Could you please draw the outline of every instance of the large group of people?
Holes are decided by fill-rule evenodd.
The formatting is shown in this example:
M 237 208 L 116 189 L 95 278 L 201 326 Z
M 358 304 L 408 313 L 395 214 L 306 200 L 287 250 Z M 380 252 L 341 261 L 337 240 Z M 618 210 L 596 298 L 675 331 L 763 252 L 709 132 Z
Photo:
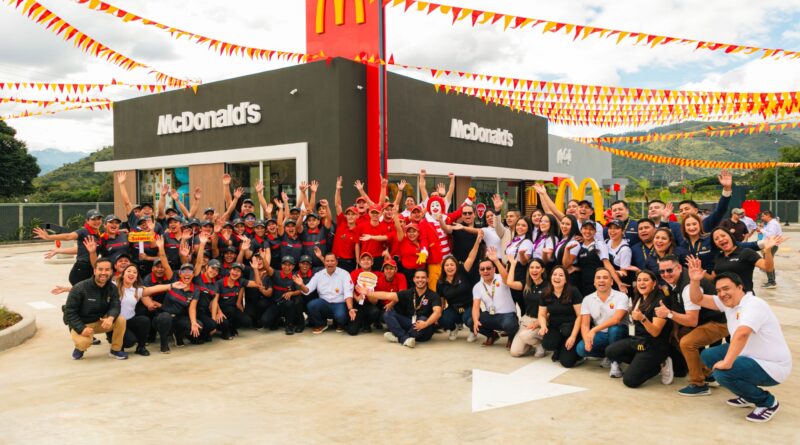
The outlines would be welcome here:
M 612 202 L 606 224 L 594 220 L 593 202 L 570 200 L 562 212 L 541 183 L 534 186 L 540 206 L 528 214 L 510 208 L 497 194 L 480 217 L 473 188 L 462 203 L 452 203 L 455 179 L 429 190 L 424 169 L 418 176 L 418 203 L 403 180 L 392 200 L 385 178 L 374 202 L 359 180 L 354 185 L 360 194 L 352 206 L 342 202 L 343 179 L 336 181 L 333 205 L 317 197 L 319 182 L 301 183 L 293 203 L 285 192 L 268 201 L 262 183 L 255 184 L 253 199 L 245 199 L 243 187 L 231 190 L 231 177 L 224 175 L 225 203 L 200 211 L 201 189 L 194 189 L 189 209 L 165 185 L 157 202 L 132 203 L 125 191 L 126 174 L 115 177 L 127 215 L 126 219 L 89 210 L 83 228 L 59 235 L 35 228 L 34 235 L 47 240 L 74 240 L 76 246 L 48 252 L 77 254 L 67 285 L 54 290 L 68 293 L 63 317 L 74 343 L 72 359 L 81 359 L 91 345 L 100 343 L 95 334 L 107 333 L 113 358 L 127 359 L 126 347 L 148 357 L 148 345 L 157 344 L 163 354 L 173 347 L 232 339 L 248 330 L 320 334 L 329 329 L 356 335 L 379 330 L 386 340 L 411 348 L 440 332 L 454 342 L 465 329 L 467 342 L 490 346 L 504 337 L 513 357 L 550 357 L 568 369 L 595 358 L 627 387 L 637 388 L 658 375 L 664 385 L 686 375 L 689 381 L 677 393 L 686 396 L 709 395 L 712 387 L 722 385 L 736 394 L 730 405 L 753 408 L 747 420 L 767 422 L 780 406 L 774 396 L 761 388 L 785 381 L 791 369 L 791 358 L 780 328 L 769 306 L 754 294 L 753 272 L 757 267 L 768 274 L 763 288 L 776 287 L 774 253 L 784 239 L 772 212 L 762 212 L 763 230 L 747 225 L 740 208 L 727 217 L 733 178 L 725 171 L 718 177 L 723 190 L 714 211 L 705 217 L 693 200 L 680 201 L 677 217 L 671 205 L 655 199 L 648 204 L 647 216 L 634 221 L 624 200 Z M 166 197 L 171 195 L 177 207 L 166 208 Z M 764 232 L 755 242 L 749 240 L 756 231 Z

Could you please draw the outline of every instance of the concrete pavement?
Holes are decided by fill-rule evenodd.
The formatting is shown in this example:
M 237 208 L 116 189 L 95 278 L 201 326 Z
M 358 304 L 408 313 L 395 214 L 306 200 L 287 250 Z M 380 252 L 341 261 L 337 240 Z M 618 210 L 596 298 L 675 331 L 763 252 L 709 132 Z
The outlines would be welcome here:
M 710 397 L 686 398 L 675 394 L 686 382 L 683 378 L 666 387 L 655 378 L 638 390 L 626 389 L 620 380 L 611 379 L 595 360 L 555 377 L 552 382 L 586 389 L 582 391 L 481 412 L 472 413 L 472 369 L 508 374 L 540 359 L 510 357 L 501 341 L 490 349 L 465 342 L 466 332 L 454 343 L 442 333 L 413 350 L 385 342 L 379 332 L 351 337 L 330 330 L 321 335 L 304 334 L 287 337 L 281 332 L 246 331 L 234 341 L 172 349 L 172 355 L 162 355 L 152 346 L 150 358 L 133 355 L 126 362 L 108 359 L 108 344 L 92 347 L 83 361 L 70 360 L 72 346 L 59 309 L 65 298 L 48 293 L 54 284 L 65 284 L 70 265 L 45 265 L 41 259 L 48 246 L 41 244 L 0 248 L 0 301 L 12 306 L 25 305 L 36 312 L 38 332 L 23 345 L 0 354 L 0 444 L 75 443 L 213 443 L 217 444 L 310 443 L 531 443 L 671 442 L 688 444 L 722 440 L 731 443 L 800 443 L 800 433 L 795 426 L 800 412 L 800 379 L 795 375 L 774 390 L 782 409 L 768 425 L 745 422 L 746 411 L 724 405 L 731 393 L 717 388 Z M 778 253 L 778 290 L 756 290 L 771 303 L 780 320 L 795 358 L 800 350 L 799 259 L 800 236 L 789 241 Z M 763 274 L 756 273 L 757 286 L 763 281 Z

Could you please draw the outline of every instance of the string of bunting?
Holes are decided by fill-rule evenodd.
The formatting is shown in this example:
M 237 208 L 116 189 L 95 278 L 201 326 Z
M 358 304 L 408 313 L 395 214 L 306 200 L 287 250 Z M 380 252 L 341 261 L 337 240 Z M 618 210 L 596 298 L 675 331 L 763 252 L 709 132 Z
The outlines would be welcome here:
M 111 102 L 111 100 L 107 98 L 72 98 L 68 97 L 49 100 L 30 99 L 15 97 L 0 97 L 0 104 L 5 103 L 11 103 L 28 104 L 40 107 L 48 107 L 55 104 L 61 105 L 72 104 L 76 103 L 81 104 L 100 102 L 104 103 L 107 102 Z
M 795 168 L 800 167 L 800 162 L 776 162 L 772 161 L 766 162 L 739 162 L 725 161 L 697 160 L 634 152 L 626 150 L 605 146 L 600 143 L 590 144 L 591 147 L 614 154 L 614 155 L 652 163 L 675 165 L 681 167 L 689 167 L 719 169 L 744 169 L 748 170 L 781 167 L 786 167 Z
M 786 60 L 795 60 L 800 58 L 800 52 L 787 50 L 699 40 L 640 32 L 620 30 L 548 20 L 446 5 L 424 1 L 408 0 L 384 0 L 384 6 L 403 6 L 403 12 L 414 11 L 429 14 L 437 11 L 443 15 L 452 17 L 452 25 L 468 19 L 473 28 L 477 25 L 492 26 L 502 23 L 504 31 L 508 29 L 526 29 L 533 30 L 540 26 L 543 34 L 549 33 L 572 37 L 572 41 L 585 40 L 590 37 L 615 40 L 617 45 L 623 42 L 653 48 L 657 46 L 674 45 L 692 46 L 696 50 L 705 50 L 718 53 L 751 55 L 760 53 L 762 59 L 767 58 Z
M 208 49 L 216 51 L 221 55 L 236 55 L 249 58 L 253 60 L 271 60 L 275 59 L 301 63 L 327 58 L 323 53 L 313 55 L 301 53 L 258 48 L 235 44 L 194 33 L 149 19 L 122 9 L 109 3 L 98 0 L 72 0 L 94 11 L 106 13 L 126 23 L 139 22 L 145 25 L 152 26 L 168 33 L 175 39 L 180 39 L 184 37 L 197 44 L 206 45 Z
M 606 136 L 598 138 L 577 137 L 571 139 L 583 143 L 595 143 L 599 142 L 607 144 L 637 144 L 647 142 L 653 142 L 668 141 L 682 139 L 691 139 L 697 137 L 706 137 L 731 136 L 743 134 L 751 135 L 755 133 L 764 133 L 781 132 L 787 129 L 794 129 L 800 127 L 800 122 L 792 122 L 788 123 L 774 123 L 776 124 L 763 123 L 752 125 L 738 124 L 738 125 L 719 127 L 708 127 L 704 129 L 688 132 L 662 133 L 656 133 L 638 136 Z
M 0 82 L 0 90 L 17 91 L 29 89 L 34 89 L 40 91 L 50 91 L 60 93 L 84 93 L 94 91 L 103 92 L 104 88 L 115 87 L 124 87 L 137 90 L 141 92 L 158 93 L 166 91 L 169 87 L 159 84 L 141 84 L 120 82 L 114 79 L 109 83 L 62 83 L 40 82 Z
M 108 103 L 92 104 L 87 104 L 69 107 L 57 110 L 47 110 L 31 112 L 27 110 L 21 113 L 2 116 L 0 116 L 0 120 L 7 120 L 37 116 L 52 115 L 63 112 L 78 110 L 100 111 L 101 110 L 107 111 L 113 108 L 113 102 L 106 102 Z
M 108 47 L 79 30 L 50 10 L 34 0 L 7 0 L 8 4 L 19 10 L 21 5 L 21 13 L 36 23 L 42 25 L 48 30 L 88 54 L 102 59 L 121 67 L 126 70 L 141 69 L 146 69 L 155 76 L 157 82 L 174 87 L 179 87 L 193 85 L 199 82 L 181 79 L 164 73 L 124 55 Z
M 596 102 L 631 101 L 647 103 L 712 103 L 751 102 L 765 104 L 779 100 L 798 102 L 800 98 L 800 91 L 772 92 L 728 92 L 633 88 L 546 81 L 452 70 L 396 63 L 392 54 L 387 62 L 374 57 L 369 57 L 376 63 L 408 70 L 414 70 L 429 73 L 434 80 L 446 76 L 456 75 L 460 78 L 473 81 L 488 82 L 499 87 L 506 87 L 511 89 L 498 91 L 512 91 L 521 93 L 560 94 L 564 97 L 573 96 L 582 100 L 592 100 Z M 355 60 L 367 63 L 372 63 L 362 57 Z M 461 87 L 465 88 L 482 88 L 478 87 Z

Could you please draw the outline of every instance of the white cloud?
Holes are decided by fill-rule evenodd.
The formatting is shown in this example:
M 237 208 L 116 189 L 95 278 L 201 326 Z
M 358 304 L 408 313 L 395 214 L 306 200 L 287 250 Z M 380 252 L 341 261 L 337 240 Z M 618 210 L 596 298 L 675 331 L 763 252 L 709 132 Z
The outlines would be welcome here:
M 652 49 L 591 37 L 581 42 L 535 30 L 502 30 L 502 26 L 471 28 L 468 19 L 453 26 L 438 11 L 428 16 L 411 12 L 404 14 L 401 7 L 387 8 L 388 48 L 398 62 L 527 78 L 593 84 L 649 87 L 628 82 L 644 76 L 662 87 L 719 90 L 797 90 L 798 62 L 759 60 L 755 56 L 725 55 L 674 45 Z M 800 34 L 800 28 L 786 21 L 800 12 L 800 0 L 729 1 L 629 0 L 518 1 L 440 0 L 448 3 L 538 18 L 715 41 L 766 46 L 777 45 Z M 207 0 L 184 1 L 114 0 L 110 3 L 157 21 L 211 37 L 251 46 L 302 52 L 305 48 L 305 9 L 303 1 L 247 0 L 225 3 Z M 106 45 L 169 74 L 198 78 L 206 82 L 248 74 L 287 65 L 283 63 L 256 62 L 241 58 L 220 56 L 185 39 L 178 41 L 159 30 L 136 23 L 125 24 L 108 15 L 92 11 L 74 3 L 43 0 L 43 4 Z M 112 78 L 132 82 L 153 82 L 143 69 L 129 72 L 82 53 L 5 4 L 0 9 L 0 39 L 16 43 L 0 47 L 0 81 L 15 80 L 101 82 Z M 10 122 L 31 148 L 55 147 L 89 152 L 112 142 L 111 113 L 70 112 L 51 117 L 14 120 Z M 553 125 L 550 131 L 561 134 L 597 135 L 609 130 L 586 127 L 568 128 Z M 101 94 L 118 100 L 138 95 L 131 91 L 115 90 Z M 783 42 L 772 41 L 774 28 L 792 26 L 779 34 Z M 5 104 L 0 109 L 2 115 L 25 108 Z M 412 75 L 429 80 L 425 72 Z M 26 93 L 38 97 L 49 97 L 42 93 Z

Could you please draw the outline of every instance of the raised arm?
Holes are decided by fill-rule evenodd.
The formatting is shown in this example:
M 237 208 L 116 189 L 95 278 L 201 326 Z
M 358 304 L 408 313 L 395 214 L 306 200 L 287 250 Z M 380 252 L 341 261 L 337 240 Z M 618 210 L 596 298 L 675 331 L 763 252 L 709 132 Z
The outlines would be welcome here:
M 507 282 L 508 278 L 508 272 L 506 268 L 503 264 L 498 258 L 496 249 L 493 247 L 489 247 L 486 253 L 488 259 L 492 261 L 501 277 L 503 283 Z
M 772 236 L 765 239 L 763 245 L 763 249 L 764 257 L 758 260 L 755 264 L 755 266 L 761 269 L 765 272 L 774 272 L 774 259 L 772 251 L 772 247 L 776 246 L 783 242 L 786 239 L 782 236 Z
M 502 198 L 498 193 L 493 196 L 493 201 L 495 217 L 494 220 L 494 229 L 498 237 L 502 239 L 505 234 L 507 229 L 504 227 L 501 215 L 502 209 L 504 204 L 504 200 Z M 514 228 L 510 228 L 507 230 L 512 230 Z
M 381 176 L 381 184 L 378 202 L 378 204 L 383 205 L 385 201 L 388 191 L 388 183 L 389 183 L 388 179 Z
M 449 203 L 452 202 L 452 198 L 454 194 L 455 188 L 455 175 L 452 171 L 448 173 L 449 180 L 449 184 L 446 195 L 444 197 L 445 201 Z
M 426 177 L 426 170 L 422 169 L 418 177 L 418 188 L 420 195 L 420 202 L 427 200 L 429 196 L 427 191 L 426 182 L 425 175 Z
M 691 256 L 687 258 L 688 272 L 690 280 L 690 298 L 693 303 L 702 307 L 713 310 L 718 311 L 719 309 L 714 301 L 713 297 L 708 295 L 704 295 L 701 286 L 701 280 L 703 279 L 705 272 L 702 267 L 701 259 Z
M 399 213 L 401 204 L 405 194 L 405 188 L 407 185 L 407 181 L 401 180 L 398 184 L 398 191 L 396 194 L 394 201 L 394 206 L 397 213 Z
M 186 218 L 190 218 L 191 216 L 189 211 L 185 206 L 181 200 L 180 202 L 180 196 L 177 190 L 173 189 L 170 191 L 170 195 L 174 202 L 175 203 L 176 203 L 179 208 L 181 212 Z
M 188 217 L 194 217 L 197 213 L 199 211 L 200 201 L 202 194 L 201 188 L 198 185 L 194 190 L 192 197 L 192 202 L 190 206 L 189 211 Z
M 370 198 L 364 189 L 364 185 L 361 180 L 356 180 L 354 183 L 354 187 L 356 188 L 359 193 L 360 196 L 367 200 L 367 202 L 370 206 L 375 204 L 374 203 Z
M 484 235 L 482 231 L 479 231 L 474 244 L 466 259 L 463 264 L 465 271 L 469 272 L 473 266 L 479 250 L 480 245 L 483 239 Z
M 343 213 L 341 194 L 342 187 L 342 176 L 337 177 L 335 190 L 334 203 L 336 211 L 336 216 L 337 216 Z
M 227 207 L 231 207 L 231 203 L 232 199 L 230 188 L 231 180 L 231 176 L 227 173 L 222 176 L 222 182 L 224 202 Z
M 535 183 L 533 187 L 540 199 L 543 207 L 546 213 L 550 213 L 554 215 L 560 221 L 564 217 L 564 213 L 558 210 L 557 206 L 549 196 L 546 189 L 544 185 L 539 183 Z
M 133 207 L 126 189 L 124 185 L 127 177 L 127 172 L 121 171 L 117 173 L 116 177 L 120 190 L 120 196 L 123 204 L 125 208 L 126 215 L 129 215 Z
M 157 204 L 157 218 L 162 219 L 166 217 L 165 210 L 167 196 L 169 192 L 169 184 L 163 183 L 161 188 L 161 192 Z
M 313 211 L 315 207 L 317 200 L 317 196 L 316 196 L 319 185 L 319 183 L 317 180 L 313 180 L 309 183 L 310 197 L 308 201 L 308 206 L 309 212 Z

